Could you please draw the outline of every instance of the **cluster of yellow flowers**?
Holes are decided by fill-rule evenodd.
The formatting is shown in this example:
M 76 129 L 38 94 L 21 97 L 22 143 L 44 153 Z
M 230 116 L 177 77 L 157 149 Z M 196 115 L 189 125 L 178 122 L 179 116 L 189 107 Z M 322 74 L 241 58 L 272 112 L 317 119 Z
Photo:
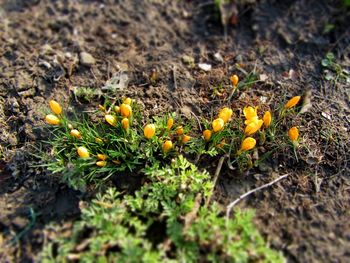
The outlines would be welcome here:
M 253 149 L 256 144 L 256 140 L 252 136 L 264 126 L 265 129 L 269 128 L 272 122 L 272 115 L 270 111 L 266 111 L 263 115 L 262 119 L 259 119 L 258 112 L 258 107 L 247 106 L 242 110 L 245 118 L 244 138 L 238 151 L 237 154 Z M 99 105 L 100 110 L 105 111 L 105 121 L 110 125 L 114 127 L 117 125 L 118 118 L 121 118 L 121 125 L 124 130 L 128 131 L 130 124 L 130 119 L 132 116 L 132 101 L 130 98 L 126 98 L 123 103 L 113 108 L 117 115 L 108 113 L 104 107 Z M 217 118 L 211 122 L 212 130 L 205 129 L 202 134 L 204 141 L 209 142 L 213 133 L 218 133 L 223 130 L 226 124 L 231 120 L 233 112 L 231 108 L 225 107 L 219 111 Z M 59 103 L 53 100 L 49 100 L 49 105 L 53 114 L 46 115 L 45 120 L 48 124 L 57 125 L 61 123 L 62 117 L 62 108 Z M 169 118 L 166 124 L 166 128 L 171 136 L 171 130 L 173 130 L 175 135 L 170 137 L 177 138 L 180 143 L 185 144 L 192 139 L 190 135 L 184 134 L 184 130 L 182 126 L 179 126 L 173 129 L 174 123 L 174 118 Z M 148 123 L 143 130 L 143 134 L 146 139 L 151 140 L 156 134 L 156 124 Z M 296 146 L 299 135 L 298 127 L 291 127 L 288 132 L 288 136 L 295 146 Z M 106 165 L 108 156 L 102 153 L 99 153 L 95 156 L 97 160 L 96 165 L 102 167 Z M 287 110 L 298 104 L 300 100 L 300 96 L 295 96 L 286 103 L 283 110 Z M 82 158 L 89 158 L 90 156 L 89 150 L 83 146 L 77 148 L 77 155 Z M 163 153 L 169 152 L 174 146 L 171 139 L 166 139 L 162 144 Z M 68 124 L 71 136 L 77 139 L 82 139 L 81 133 Z M 230 78 L 234 86 L 238 84 L 238 77 L 235 75 Z M 96 143 L 101 143 L 104 141 L 100 138 L 96 138 Z M 225 143 L 224 138 L 221 143 L 216 147 L 222 147 Z M 112 162 L 116 164 L 120 164 L 120 160 L 113 160 Z

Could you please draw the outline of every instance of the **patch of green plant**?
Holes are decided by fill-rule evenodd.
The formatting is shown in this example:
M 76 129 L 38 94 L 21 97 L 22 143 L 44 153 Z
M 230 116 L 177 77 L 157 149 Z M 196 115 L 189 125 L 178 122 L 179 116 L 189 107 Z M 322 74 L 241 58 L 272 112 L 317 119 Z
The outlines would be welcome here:
M 73 92 L 74 92 L 75 97 L 79 99 L 81 101 L 87 102 L 91 102 L 95 97 L 99 95 L 99 93 L 96 89 L 87 87 L 75 87 Z
M 212 195 L 213 185 L 207 172 L 200 172 L 195 165 L 190 163 L 180 155 L 169 164 L 161 169 L 157 163 L 146 169 L 147 181 L 141 188 L 132 195 L 124 196 L 112 188 L 108 189 L 104 195 L 100 194 L 92 201 L 88 207 L 82 209 L 81 219 L 74 223 L 72 235 L 66 237 L 62 236 L 51 240 L 47 243 L 41 255 L 42 262 L 65 262 L 75 260 L 81 262 L 253 262 L 284 262 L 282 255 L 269 248 L 252 223 L 253 212 L 243 212 L 237 211 L 233 219 L 227 220 L 223 216 L 217 203 L 209 207 L 203 205 L 206 199 Z
M 350 84 L 350 74 L 349 70 L 345 69 L 339 64 L 335 61 L 335 57 L 333 53 L 327 53 L 325 58 L 321 60 L 321 64 L 323 68 L 324 76 L 326 80 L 336 83 L 339 81 L 344 82 L 348 84 Z

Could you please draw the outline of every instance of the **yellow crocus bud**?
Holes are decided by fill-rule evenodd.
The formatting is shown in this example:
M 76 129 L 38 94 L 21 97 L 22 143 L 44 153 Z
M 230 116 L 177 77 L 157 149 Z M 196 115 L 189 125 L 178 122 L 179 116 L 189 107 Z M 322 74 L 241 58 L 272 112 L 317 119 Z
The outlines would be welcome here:
M 251 135 L 258 131 L 261 127 L 263 123 L 263 120 L 257 120 L 255 121 L 254 121 L 248 124 L 245 129 L 245 134 L 247 135 Z
M 98 105 L 99 110 L 104 111 L 106 110 L 104 106 L 102 105 Z
M 56 116 L 52 114 L 48 114 L 47 116 L 46 114 L 45 121 L 49 124 L 54 125 L 58 125 L 60 123 L 60 119 Z
M 259 120 L 258 116 L 256 116 L 250 119 L 246 119 L 244 122 L 245 125 L 248 125 L 253 122 L 257 122 Z
M 128 97 L 129 98 L 126 98 L 123 102 L 124 104 L 131 105 L 132 101 L 132 99 Z
M 105 154 L 97 154 L 97 159 L 103 161 L 104 161 L 109 157 Z
M 122 124 L 123 129 L 128 130 L 129 126 L 129 122 L 128 118 L 123 118 L 121 122 Z
M 106 166 L 107 162 L 105 161 L 97 161 L 96 164 L 97 166 L 102 167 Z
M 263 119 L 264 125 L 266 128 L 270 126 L 272 120 L 272 116 L 270 112 L 271 111 L 266 111 L 264 114 Z
M 247 106 L 249 107 L 244 107 L 243 112 L 246 119 L 249 120 L 253 118 L 257 117 L 257 107 L 253 108 L 255 107 Z
M 156 128 L 154 124 L 147 124 L 144 129 L 144 135 L 147 139 L 151 139 L 155 134 L 155 132 Z
M 117 120 L 115 116 L 107 114 L 106 116 L 105 114 L 105 119 L 110 125 L 115 126 L 116 126 Z
M 73 128 L 70 132 L 70 134 L 73 138 L 74 137 L 78 139 L 81 139 L 81 134 L 78 130 L 74 129 Z
M 114 110 L 116 113 L 120 113 L 120 107 L 118 106 L 116 106 L 115 105 Z
M 132 109 L 130 105 L 126 104 L 124 104 L 124 103 L 120 105 L 120 112 L 122 116 L 126 117 L 130 117 L 132 114 Z
M 59 103 L 54 100 L 50 100 L 49 103 L 50 109 L 51 107 L 52 112 L 58 115 L 60 115 L 62 113 L 62 109 Z
M 184 130 L 182 126 L 179 126 L 176 130 L 176 134 L 179 136 L 184 134 Z
M 169 118 L 167 121 L 167 128 L 170 130 L 172 127 L 174 123 L 174 122 L 173 118 Z
M 237 86 L 237 85 L 239 81 L 239 77 L 238 76 L 234 74 L 234 75 L 231 76 L 230 79 L 233 86 Z
M 184 144 L 188 142 L 191 138 L 190 136 L 186 135 L 185 134 L 182 138 L 182 143 Z
M 230 119 L 232 115 L 233 111 L 232 113 L 232 109 L 226 107 L 222 109 L 221 109 L 219 113 L 219 116 L 218 117 L 224 120 L 225 123 L 227 123 Z
M 250 150 L 254 148 L 256 144 L 256 140 L 255 139 L 251 137 L 248 137 L 244 139 L 241 145 L 240 150 L 241 151 L 246 151 Z
M 223 119 L 219 118 L 215 119 L 212 123 L 212 127 L 214 132 L 218 132 L 222 130 L 224 126 L 225 123 Z
M 168 140 L 164 142 L 163 145 L 163 150 L 164 152 L 168 152 L 173 146 L 172 142 L 169 140 Z
M 296 96 L 292 98 L 285 104 L 284 108 L 287 109 L 289 109 L 293 107 L 298 104 L 298 101 L 299 103 L 301 97 L 300 96 Z
M 77 152 L 79 156 L 79 157 L 84 158 L 89 158 L 90 156 L 88 149 L 86 147 L 80 146 L 79 148 L 78 146 Z
M 220 143 L 215 146 L 218 148 L 223 148 L 225 145 L 226 144 L 225 139 L 222 139 Z
M 212 133 L 211 131 L 207 129 L 208 130 L 204 130 L 203 132 L 203 136 L 205 141 L 209 141 L 211 137 Z
M 294 142 L 297 141 L 298 137 L 299 137 L 299 133 L 298 128 L 294 126 L 295 127 L 290 128 L 288 132 L 288 137 L 289 135 L 290 140 Z
M 95 138 L 95 142 L 98 143 L 102 143 L 104 141 L 100 138 Z

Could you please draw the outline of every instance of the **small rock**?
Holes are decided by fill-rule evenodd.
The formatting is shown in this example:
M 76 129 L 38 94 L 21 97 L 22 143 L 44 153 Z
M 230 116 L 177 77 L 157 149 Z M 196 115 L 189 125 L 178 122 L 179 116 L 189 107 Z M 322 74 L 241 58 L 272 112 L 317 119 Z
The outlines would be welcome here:
M 222 55 L 218 52 L 214 54 L 214 58 L 219 62 L 223 63 L 224 61 L 224 57 L 223 59 Z
M 96 62 L 96 61 L 92 55 L 86 52 L 81 52 L 79 56 L 80 58 L 80 63 L 83 65 L 87 66 L 91 66 L 95 64 Z
M 198 66 L 199 68 L 205 71 L 210 71 L 212 68 L 213 67 L 209 64 L 203 63 L 199 63 Z

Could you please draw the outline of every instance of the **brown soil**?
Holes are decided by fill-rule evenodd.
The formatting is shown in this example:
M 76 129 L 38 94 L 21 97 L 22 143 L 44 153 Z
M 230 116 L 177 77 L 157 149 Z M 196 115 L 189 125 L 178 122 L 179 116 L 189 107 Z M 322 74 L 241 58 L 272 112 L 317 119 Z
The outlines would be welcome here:
M 238 24 L 230 25 L 226 41 L 212 1 L 114 1 L 93 1 L 1 0 L 0 11 L 0 151 L 0 262 L 30 262 L 36 260 L 46 238 L 44 228 L 53 222 L 61 222 L 63 230 L 69 228 L 73 219 L 79 215 L 79 202 L 84 196 L 59 183 L 59 178 L 50 174 L 43 168 L 32 166 L 38 163 L 40 140 L 47 138 L 42 120 L 48 99 L 55 98 L 66 106 L 79 103 L 73 95 L 75 87 L 89 87 L 101 95 L 106 81 L 119 72 L 125 72 L 129 77 L 129 88 L 115 93 L 132 96 L 142 102 L 148 115 L 156 114 L 169 110 L 182 110 L 183 114 L 208 116 L 224 103 L 219 97 L 212 97 L 213 88 L 222 83 L 228 84 L 228 76 L 237 71 L 236 63 L 240 63 L 247 71 L 254 70 L 269 77 L 266 81 L 245 92 L 244 104 L 263 95 L 278 103 L 289 97 L 311 90 L 313 107 L 300 117 L 301 143 L 308 145 L 309 150 L 301 153 L 301 159 L 297 163 L 286 153 L 269 163 L 269 169 L 237 177 L 224 165 L 215 195 L 224 205 L 249 189 L 263 184 L 285 173 L 291 174 L 287 179 L 247 199 L 239 205 L 256 209 L 256 224 L 273 247 L 283 252 L 290 262 L 350 262 L 350 229 L 349 212 L 350 204 L 349 151 L 349 85 L 341 81 L 335 83 L 326 81 L 320 63 L 328 51 L 334 52 L 338 63 L 346 70 L 350 67 L 350 48 L 349 11 L 337 1 L 268 0 L 252 1 L 238 6 Z M 209 72 L 203 72 L 196 67 L 190 68 L 182 62 L 182 55 L 192 56 L 196 62 L 210 63 L 214 68 Z M 82 51 L 90 53 L 97 61 L 91 66 L 79 64 L 79 55 Z M 150 76 L 154 70 L 159 78 L 155 84 L 150 84 Z M 217 61 L 213 55 L 219 51 L 224 61 Z M 97 106 L 100 100 L 96 97 L 89 106 Z M 326 25 L 335 25 L 328 33 Z M 30 213 L 32 208 L 36 218 Z

